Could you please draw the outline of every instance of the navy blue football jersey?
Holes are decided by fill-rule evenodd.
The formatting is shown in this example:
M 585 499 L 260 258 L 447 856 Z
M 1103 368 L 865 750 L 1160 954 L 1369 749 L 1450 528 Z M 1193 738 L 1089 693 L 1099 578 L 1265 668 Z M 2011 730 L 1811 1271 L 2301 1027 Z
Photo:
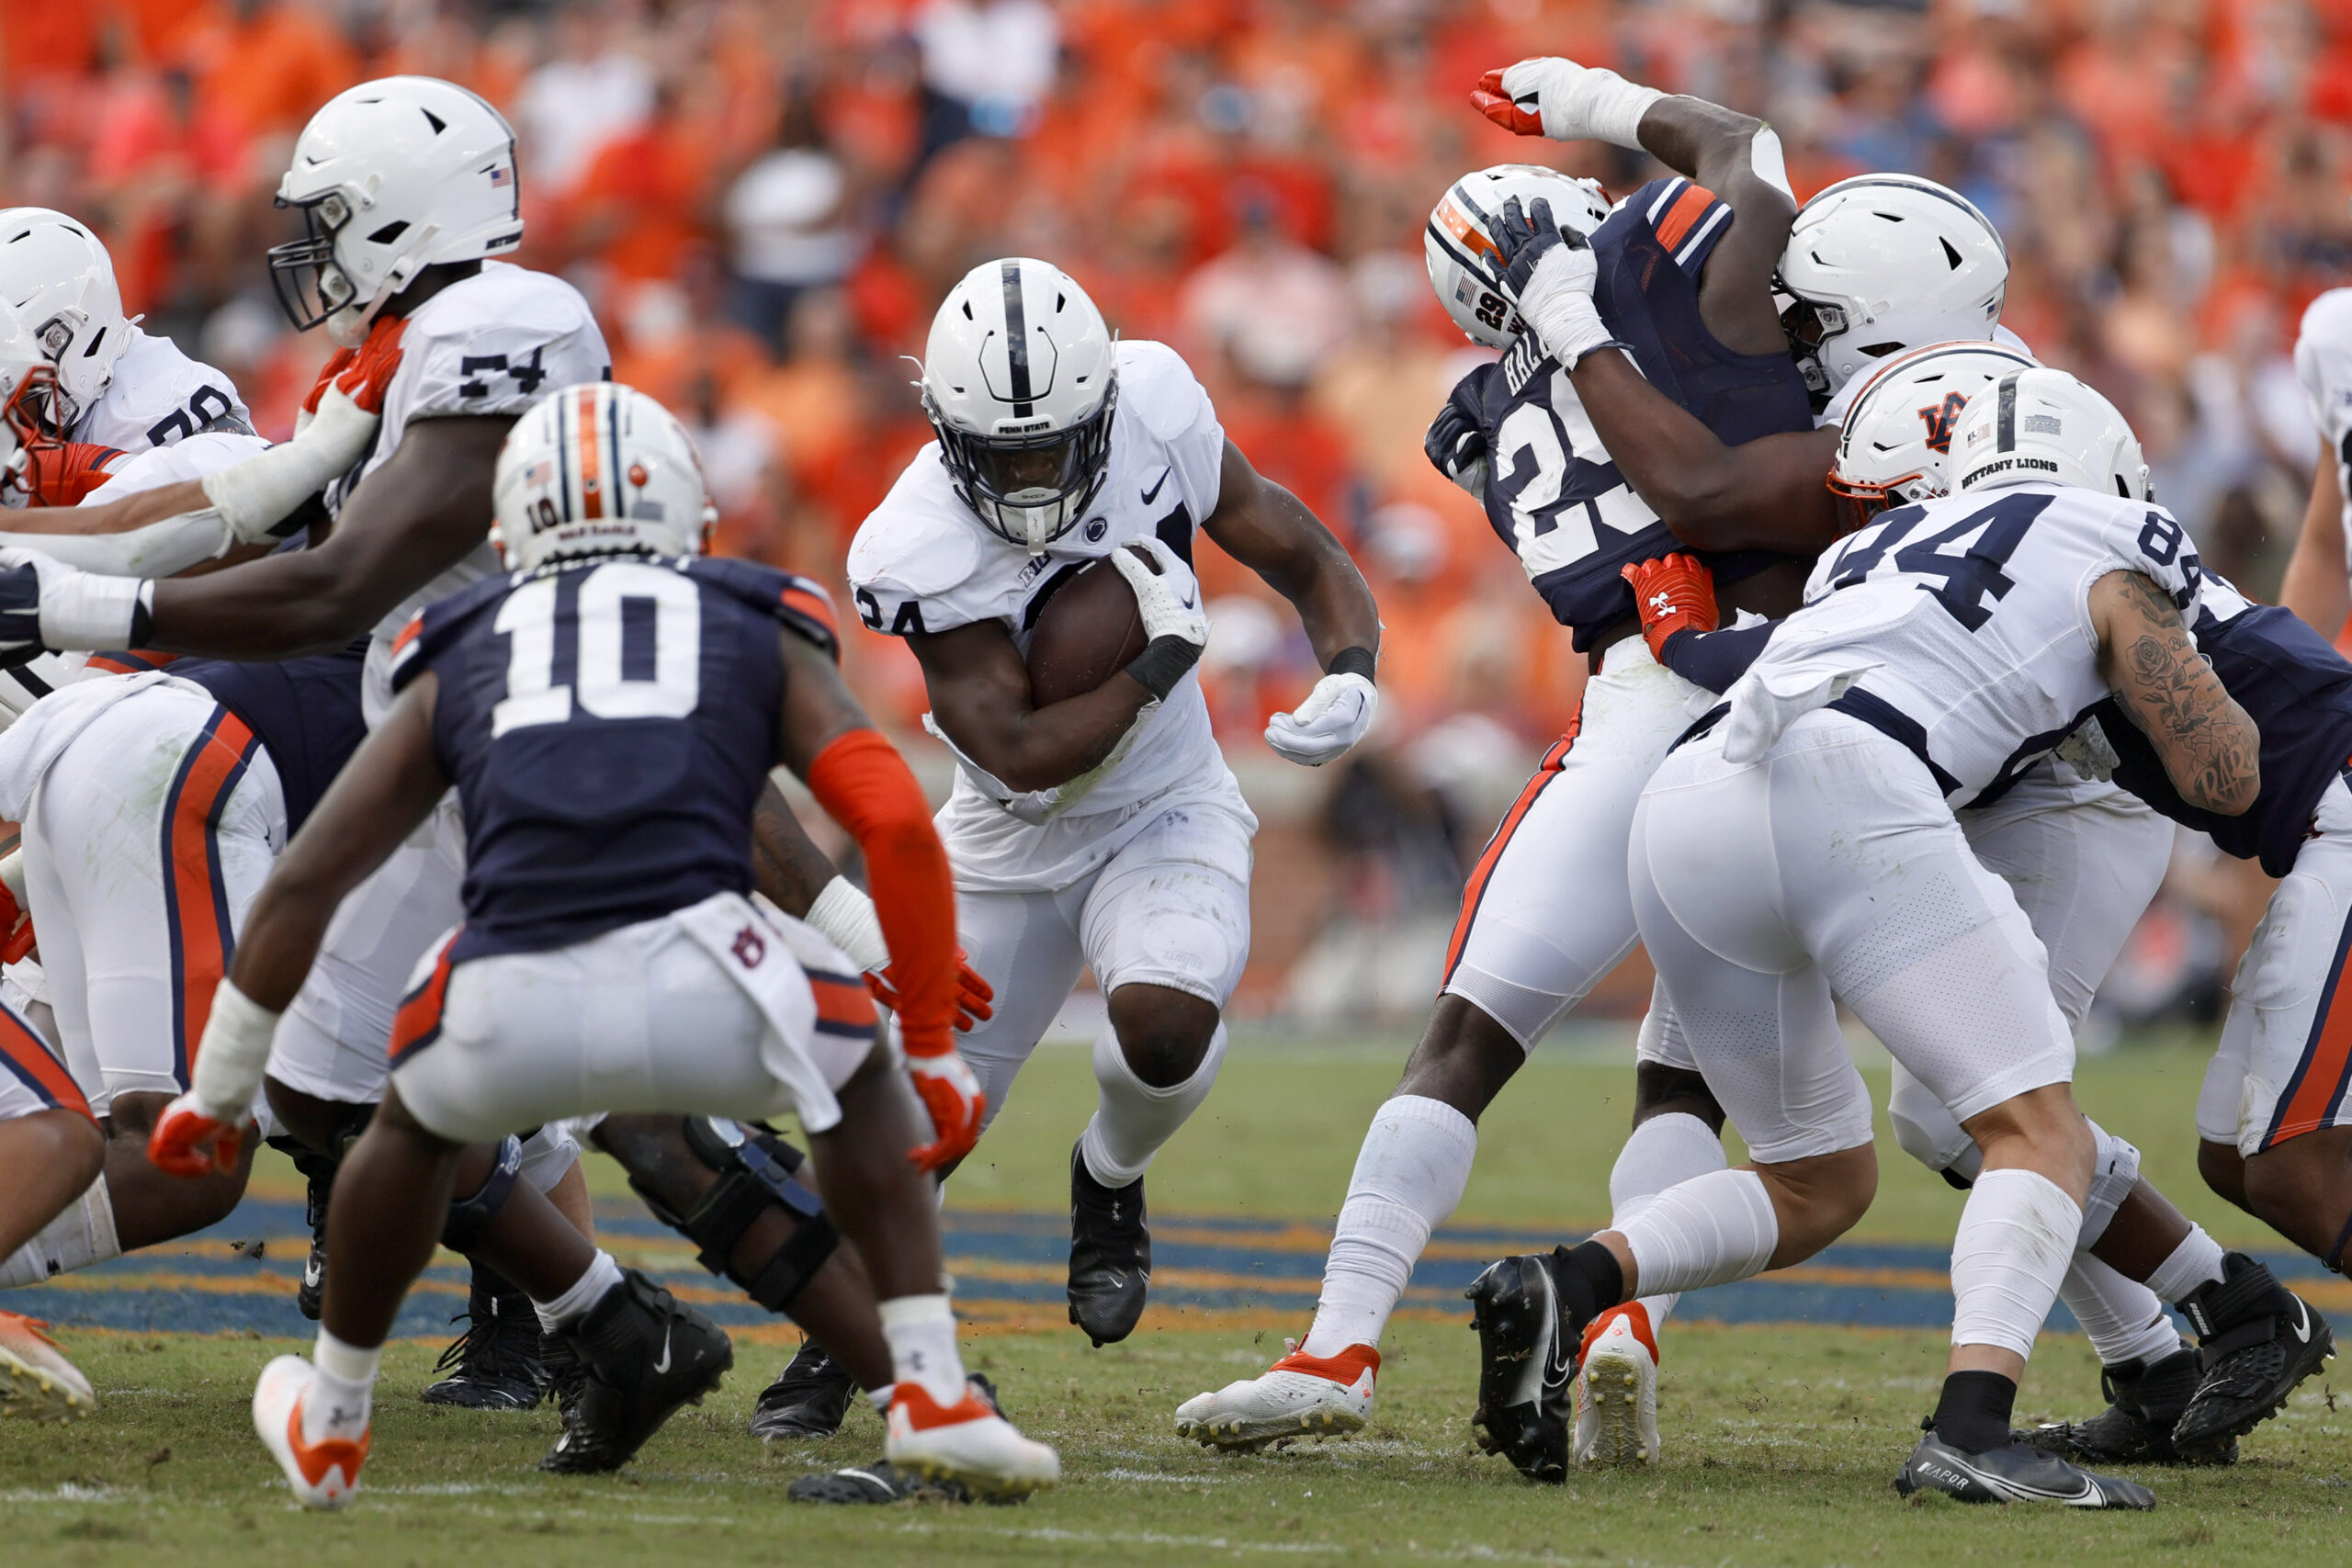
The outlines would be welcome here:
M 1533 586 L 1582 651 L 1602 629 L 1634 613 L 1631 592 L 1619 574 L 1622 567 L 1686 548 L 1636 494 L 1609 456 L 1562 368 L 1531 331 L 1523 333 L 1499 361 L 1472 370 L 1450 395 L 1486 436 L 1491 474 L 1482 499 L 1491 527 L 1519 556 Z M 1654 180 L 1625 200 L 1590 237 L 1598 265 L 1595 299 L 1601 316 L 1651 384 L 1730 445 L 1815 426 L 1804 381 L 1786 352 L 1755 355 L 1732 353 L 1704 326 L 1698 289 L 1704 263 L 1733 218 L 1730 206 L 1685 178 Z M 1702 552 L 1719 586 L 1739 581 L 1788 557 L 1767 551 Z
M 605 558 L 491 578 L 421 611 L 396 639 L 391 677 L 397 691 L 427 669 L 437 676 L 433 737 L 440 763 L 458 789 L 467 830 L 466 923 L 451 959 L 560 947 L 690 906 L 721 891 L 749 891 L 752 809 L 777 754 L 785 672 L 776 632 L 786 626 L 838 657 L 831 598 L 810 581 L 739 560 Z
M 179 659 L 167 665 L 171 674 L 200 684 L 252 730 L 268 754 L 280 780 L 289 836 L 300 828 L 368 731 L 361 706 L 362 674 L 368 643 L 364 637 L 337 653 L 282 661 L 240 662 L 209 659 Z
M 2237 817 L 2223 817 L 2194 807 L 2182 800 L 2149 741 L 2111 698 L 2093 709 L 2119 760 L 2114 781 L 2163 814 L 2209 835 L 2225 853 L 2258 861 L 2272 876 L 2287 875 L 2308 832 L 2321 793 L 2352 763 L 2352 666 L 2302 620 L 2283 608 L 2249 603 L 2225 581 L 2208 573 L 2192 632 L 2225 688 L 2260 729 L 2260 792 L 2253 807 Z

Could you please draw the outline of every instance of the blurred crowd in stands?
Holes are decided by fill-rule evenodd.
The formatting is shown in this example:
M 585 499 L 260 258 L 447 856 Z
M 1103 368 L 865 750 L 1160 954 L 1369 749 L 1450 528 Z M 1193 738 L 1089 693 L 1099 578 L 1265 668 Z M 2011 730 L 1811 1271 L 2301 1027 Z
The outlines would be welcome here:
M 364 76 L 410 71 L 456 79 L 500 106 L 519 130 L 528 265 L 562 272 L 596 304 L 621 378 L 667 400 L 694 430 L 723 511 L 722 547 L 838 581 L 848 538 L 927 433 L 909 382 L 933 304 L 969 265 L 1008 252 L 1046 256 L 1080 277 L 1124 334 L 1178 344 L 1213 391 L 1232 438 L 1339 532 L 1372 577 L 1385 616 L 1384 746 L 1325 806 L 1340 904 L 1374 924 L 1450 913 L 1460 858 L 1490 822 L 1473 781 L 1512 773 L 1570 718 L 1582 671 L 1474 504 L 1428 468 L 1419 438 L 1449 385 L 1476 360 L 1429 297 L 1419 234 L 1433 198 L 1462 170 L 1504 160 L 1552 162 L 1623 192 L 1658 171 L 1633 153 L 1514 139 L 1476 118 L 1465 96 L 1482 71 L 1528 54 L 1564 53 L 1769 118 L 1783 136 L 1797 195 L 1872 168 L 1922 172 L 1963 189 L 2004 231 L 2013 265 L 2006 320 L 2039 351 L 2114 395 L 2143 436 L 2165 498 L 2218 567 L 2258 592 L 2276 584 L 2318 445 L 2287 357 L 2303 303 L 2352 275 L 2352 0 L 0 0 L 0 201 L 56 206 L 96 224 L 113 247 L 129 308 L 239 379 L 267 434 L 284 434 L 327 345 L 285 330 L 260 255 L 290 231 L 269 199 L 296 130 L 326 96 Z M 1218 724 L 1238 752 L 1313 673 L 1296 623 L 1212 550 L 1204 561 L 1216 629 L 1204 670 Z M 923 706 L 913 661 L 887 637 L 856 633 L 848 662 L 869 704 L 903 731 Z

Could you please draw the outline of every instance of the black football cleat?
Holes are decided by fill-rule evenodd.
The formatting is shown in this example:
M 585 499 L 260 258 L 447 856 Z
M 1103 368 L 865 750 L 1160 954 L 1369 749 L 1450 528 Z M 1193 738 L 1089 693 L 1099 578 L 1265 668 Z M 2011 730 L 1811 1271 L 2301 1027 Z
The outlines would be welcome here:
M 622 1283 L 607 1292 L 584 1317 L 559 1331 L 586 1364 L 588 1374 L 580 1400 L 557 1442 L 541 1461 L 540 1469 L 560 1473 L 592 1473 L 619 1469 L 681 1405 L 697 1403 L 717 1387 L 733 1361 L 731 1342 L 706 1315 L 676 1300 L 636 1269 L 625 1269 Z
M 2011 1439 L 2084 1465 L 2140 1464 L 2232 1463 L 2238 1458 L 2235 1438 L 2207 1457 L 2192 1460 L 2179 1454 L 2172 1440 L 2172 1428 L 2188 1406 L 2202 1375 L 2198 1351 L 2185 1345 L 2178 1352 L 2151 1363 L 2135 1361 L 2101 1369 L 2102 1392 L 2110 1404 L 2105 1411 L 2081 1421 L 2045 1424 L 2030 1429 L 2013 1429 Z
M 2178 1304 L 2199 1336 L 2204 1374 L 2170 1435 L 2176 1450 L 2193 1460 L 2216 1454 L 2284 1406 L 2292 1390 L 2334 1355 L 2334 1337 L 2326 1319 L 2283 1286 L 2267 1267 L 2244 1253 L 2224 1255 L 2225 1278 L 2201 1286 Z
M 324 1175 L 311 1175 L 306 1183 L 305 1217 L 311 1235 L 297 1294 L 297 1308 L 309 1321 L 319 1321 L 322 1313 L 326 1215 L 334 1180 L 331 1168 Z
M 825 1505 L 885 1505 L 919 1499 L 959 1503 L 970 1503 L 973 1494 L 960 1482 L 951 1479 L 933 1481 L 882 1459 L 868 1466 L 848 1467 L 826 1473 L 799 1477 L 787 1487 L 788 1501 Z
M 492 1269 L 477 1263 L 473 1269 L 463 1334 L 444 1351 L 435 1370 L 448 1374 L 426 1387 L 419 1395 L 424 1403 L 499 1412 L 531 1410 L 538 1406 L 548 1385 L 548 1373 L 542 1359 L 540 1325 L 527 1295 Z
M 1151 1263 L 1150 1247 L 1142 1179 L 1116 1190 L 1103 1186 L 1087 1170 L 1080 1146 L 1074 1145 L 1071 1158 L 1071 1241 L 1068 1281 L 1069 1321 L 1086 1332 L 1095 1348 L 1125 1339 L 1136 1326 L 1146 1306 Z
M 1892 1483 L 1903 1496 L 1934 1491 L 1965 1503 L 2046 1503 L 2078 1508 L 2146 1510 L 2155 1506 L 2154 1495 L 2143 1485 L 2084 1471 L 2057 1455 L 2014 1440 L 1982 1453 L 1971 1454 L 1941 1440 L 1930 1427 Z
M 760 1394 L 749 1422 L 751 1434 L 764 1440 L 806 1440 L 829 1438 L 838 1434 L 857 1393 L 855 1379 L 813 1339 L 807 1339 L 783 1372 Z
M 567 1425 L 572 1419 L 586 1388 L 589 1375 L 586 1364 L 580 1357 L 575 1342 L 556 1332 L 542 1332 L 539 1353 L 548 1393 L 557 1404 L 560 1415 Z
M 1556 1254 L 1513 1255 L 1488 1266 L 1464 1292 L 1473 1304 L 1473 1325 L 1480 1340 L 1480 1372 L 1477 1403 L 1471 1420 L 1481 1450 L 1504 1455 L 1522 1474 L 1541 1483 L 1563 1483 L 1569 1453 L 1577 1348 L 1581 1344 L 1584 1322 L 1565 1322 L 1561 1296 L 1552 1270 Z

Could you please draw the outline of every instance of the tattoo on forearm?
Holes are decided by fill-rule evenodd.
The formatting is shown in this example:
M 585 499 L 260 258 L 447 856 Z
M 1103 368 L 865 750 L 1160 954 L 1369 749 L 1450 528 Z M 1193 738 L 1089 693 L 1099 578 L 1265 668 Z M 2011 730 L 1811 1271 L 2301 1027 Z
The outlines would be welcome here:
M 2130 715 L 2153 739 L 2165 743 L 2168 758 L 2187 764 L 2176 784 L 2206 803 L 2242 803 L 2250 799 L 2249 782 L 2258 778 L 2259 737 L 2199 653 L 2171 601 L 2139 573 L 2126 578 L 2125 591 L 2143 626 L 2129 637 L 2113 660 L 2114 679 Z

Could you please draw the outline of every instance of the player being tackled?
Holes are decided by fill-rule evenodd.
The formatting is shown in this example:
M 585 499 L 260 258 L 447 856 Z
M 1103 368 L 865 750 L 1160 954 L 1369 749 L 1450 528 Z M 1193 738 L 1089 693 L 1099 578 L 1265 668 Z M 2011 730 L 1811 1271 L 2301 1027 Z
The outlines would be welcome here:
M 305 1506 L 347 1504 L 368 1453 L 370 1397 L 383 1342 L 404 1293 L 432 1255 L 471 1147 L 503 1151 L 471 1203 L 492 1208 L 515 1179 L 515 1130 L 602 1111 L 798 1116 L 874 1289 L 897 1380 L 886 1398 L 890 1462 L 989 1495 L 1019 1495 L 1058 1481 L 1058 1461 L 967 1390 L 946 1294 L 930 1170 L 971 1148 L 984 1102 L 952 1043 L 957 976 L 948 869 L 919 787 L 841 683 L 830 600 L 814 583 L 752 564 L 699 559 L 712 513 L 684 431 L 656 402 L 623 386 L 566 388 L 524 415 L 503 446 L 494 490 L 497 536 L 509 570 L 420 611 L 394 645 L 395 704 L 272 872 L 215 998 L 192 1091 L 157 1134 L 183 1155 L 215 1145 L 258 1088 L 280 1011 L 297 992 L 337 907 L 456 787 L 466 824 L 465 918 L 421 963 L 392 1032 L 390 1087 L 339 1172 L 330 1206 L 324 1308 L 316 1354 L 270 1362 L 253 1399 L 256 1428 Z M 544 1469 L 607 1471 L 626 1461 L 676 1408 L 712 1391 L 733 1360 L 728 1338 L 707 1318 L 582 1239 L 518 1280 L 587 1368 L 586 1388 Z M 752 807 L 776 764 L 798 774 L 865 852 L 897 984 L 905 1062 L 879 1040 L 872 1001 L 850 960 L 808 926 L 750 903 Z M 921 1149 L 910 1080 L 939 1135 Z

